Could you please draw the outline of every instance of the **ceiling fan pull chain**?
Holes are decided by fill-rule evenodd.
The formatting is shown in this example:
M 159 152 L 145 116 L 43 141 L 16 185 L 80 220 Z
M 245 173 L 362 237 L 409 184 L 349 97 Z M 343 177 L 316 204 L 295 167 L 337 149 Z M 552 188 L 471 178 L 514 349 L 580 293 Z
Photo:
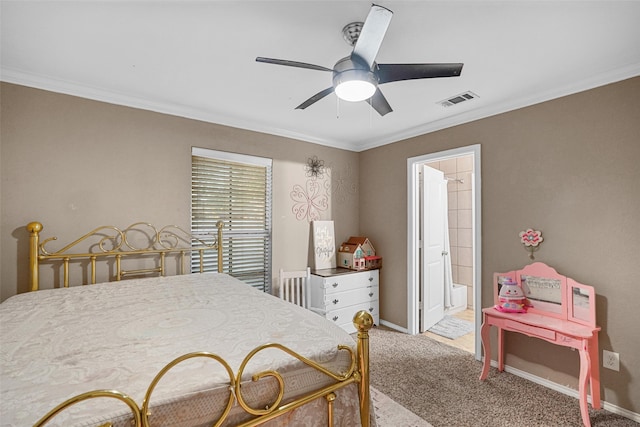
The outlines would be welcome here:
M 369 108 L 369 115 L 370 129 L 372 129 L 372 123 L 373 111 L 372 98 L 369 98 L 368 102 L 371 108 Z

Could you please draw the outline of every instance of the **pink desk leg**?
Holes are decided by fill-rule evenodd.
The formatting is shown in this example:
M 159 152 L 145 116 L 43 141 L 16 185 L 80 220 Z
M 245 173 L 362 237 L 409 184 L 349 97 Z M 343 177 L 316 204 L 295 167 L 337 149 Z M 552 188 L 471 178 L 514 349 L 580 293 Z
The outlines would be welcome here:
M 503 348 L 504 342 L 504 330 L 500 327 L 498 327 L 498 370 L 501 372 L 505 371 L 504 370 L 504 346 Z
M 483 380 L 487 378 L 490 366 L 491 357 L 490 340 L 489 331 L 490 333 L 490 326 L 485 318 L 481 328 L 481 341 L 484 353 L 484 359 L 483 368 L 480 376 L 480 380 Z
M 590 372 L 590 385 L 592 400 L 592 405 L 594 409 L 601 409 L 600 390 L 599 367 L 599 350 L 597 334 L 596 335 L 590 339 L 588 344 L 589 346 Z
M 579 382 L 578 386 L 579 390 L 579 404 L 583 423 L 585 427 L 591 427 L 588 410 L 587 391 L 587 383 L 589 379 L 590 361 L 588 350 L 585 342 L 579 351 L 580 359 L 580 367 Z

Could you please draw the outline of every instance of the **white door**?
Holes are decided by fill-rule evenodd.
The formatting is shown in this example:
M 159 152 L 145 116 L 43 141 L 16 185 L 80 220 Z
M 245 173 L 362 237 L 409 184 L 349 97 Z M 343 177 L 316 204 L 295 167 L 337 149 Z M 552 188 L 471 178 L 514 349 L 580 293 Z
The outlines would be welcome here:
M 423 177 L 422 194 L 422 215 L 421 240 L 422 244 L 421 269 L 421 305 L 420 332 L 424 332 L 441 320 L 444 316 L 444 259 L 443 255 L 444 245 L 444 218 L 445 210 L 442 204 L 443 199 L 442 195 L 444 176 L 443 172 L 423 165 L 422 172 Z

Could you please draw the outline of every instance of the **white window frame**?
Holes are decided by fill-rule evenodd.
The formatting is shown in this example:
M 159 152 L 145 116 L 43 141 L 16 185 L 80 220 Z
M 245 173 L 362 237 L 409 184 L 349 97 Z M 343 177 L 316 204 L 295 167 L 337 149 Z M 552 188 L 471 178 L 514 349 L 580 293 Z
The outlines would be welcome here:
M 235 153 L 192 147 L 192 189 L 191 212 L 191 231 L 196 236 L 206 233 L 216 234 L 215 224 L 218 220 L 223 220 L 223 271 L 265 292 L 271 292 L 272 211 L 272 159 Z M 206 218 L 211 220 L 211 225 L 198 224 L 198 220 L 194 215 L 196 204 L 203 205 L 194 199 L 194 156 L 209 159 L 213 162 L 219 161 L 237 164 L 238 169 L 242 169 L 242 165 L 252 167 L 265 168 L 265 190 L 264 205 L 260 204 L 260 210 L 264 212 L 264 218 L 248 218 L 249 222 L 250 226 L 233 227 L 237 224 L 243 223 L 248 219 L 238 217 L 230 204 L 228 209 L 223 208 L 218 218 Z M 217 271 L 217 257 L 213 253 L 205 262 L 205 271 Z M 192 271 L 199 271 L 199 258 L 192 260 Z M 234 252 L 239 254 L 234 261 Z M 251 227 L 253 222 L 257 223 L 255 227 Z M 233 190 L 229 187 L 230 196 Z M 220 205 L 215 205 L 219 211 Z

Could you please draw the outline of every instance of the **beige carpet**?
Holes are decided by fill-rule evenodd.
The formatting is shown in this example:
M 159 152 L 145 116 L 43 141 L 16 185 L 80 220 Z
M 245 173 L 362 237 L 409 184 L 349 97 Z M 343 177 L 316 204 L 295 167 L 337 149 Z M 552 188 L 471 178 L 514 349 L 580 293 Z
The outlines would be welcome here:
M 463 426 L 487 427 L 582 427 L 578 400 L 527 380 L 505 372 L 499 373 L 492 367 L 487 381 L 480 381 L 481 362 L 475 360 L 472 354 L 421 335 L 412 336 L 382 328 L 373 328 L 370 332 L 370 373 L 371 385 L 399 404 L 436 427 Z M 638 423 L 608 411 L 589 409 L 592 427 L 639 427 Z
M 425 421 L 375 388 L 371 386 L 371 395 L 373 402 L 374 409 L 376 417 L 377 427 L 433 427 L 429 423 Z

